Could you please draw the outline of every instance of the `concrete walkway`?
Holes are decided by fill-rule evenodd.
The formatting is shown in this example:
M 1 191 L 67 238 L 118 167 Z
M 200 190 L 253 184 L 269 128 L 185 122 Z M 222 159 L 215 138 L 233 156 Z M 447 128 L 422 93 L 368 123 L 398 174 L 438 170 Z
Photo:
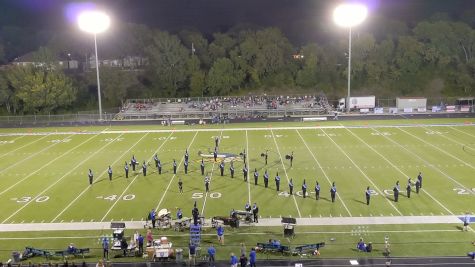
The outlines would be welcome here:
M 462 221 L 456 216 L 393 216 L 389 217 L 336 217 L 314 218 L 297 218 L 297 225 L 302 226 L 347 225 L 376 225 L 399 224 L 458 224 Z M 110 229 L 110 222 L 73 222 L 71 223 L 35 223 L 13 224 L 0 224 L 0 232 L 33 231 L 62 231 L 85 230 L 97 230 Z M 281 226 L 281 218 L 271 218 L 269 219 L 260 219 L 258 223 L 249 225 L 261 227 Z M 124 221 L 127 229 L 140 229 L 144 228 L 144 221 Z M 211 227 L 211 221 L 207 219 L 205 222 L 205 227 Z M 241 224 L 242 227 L 250 224 Z

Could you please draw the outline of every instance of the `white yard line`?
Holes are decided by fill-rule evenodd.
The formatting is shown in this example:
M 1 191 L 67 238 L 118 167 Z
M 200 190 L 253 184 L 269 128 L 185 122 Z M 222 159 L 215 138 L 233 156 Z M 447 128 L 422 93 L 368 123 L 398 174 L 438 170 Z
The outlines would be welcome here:
M 33 140 L 33 141 L 23 145 L 17 148 L 6 153 L 4 153 L 0 154 L 0 159 L 7 155 L 16 151 L 22 148 L 38 141 L 46 137 L 47 136 L 44 136 L 38 139 Z M 22 138 L 26 136 L 24 135 L 17 137 L 12 140 L 13 141 L 17 141 L 17 140 Z
M 475 167 L 469 163 L 466 162 L 459 158 L 432 144 L 417 136 L 409 132 L 398 127 L 397 128 L 397 129 L 423 142 L 424 143 L 429 145 L 433 147 L 447 155 L 463 163 L 471 168 L 475 170 Z M 450 140 L 452 139 L 445 137 L 446 138 Z M 440 135 L 443 136 L 445 135 Z
M 390 205 L 401 215 L 403 215 L 391 201 L 385 195 L 377 186 L 366 174 L 351 158 L 332 138 L 322 129 L 320 129 L 333 143 L 352 163 L 363 175 L 372 185 L 379 193 L 383 198 L 387 200 Z
M 55 221 L 68 209 L 86 192 L 90 189 L 90 186 L 88 186 L 73 200 L 56 216 L 49 222 L 53 223 Z M 122 159 L 123 156 L 127 153 L 134 147 L 145 137 L 149 134 L 147 133 L 148 134 L 144 134 L 136 143 L 129 147 L 130 148 L 123 153 L 111 164 L 112 166 Z M 103 175 L 107 173 L 108 169 L 105 169 L 97 178 L 97 180 L 101 180 L 99 178 L 103 176 Z
M 455 127 L 448 127 L 450 128 L 457 131 L 462 133 L 466 135 L 468 135 L 475 138 L 475 135 L 473 135 L 462 130 L 454 128 Z
M 332 185 L 332 183 L 329 178 L 325 171 L 315 156 L 298 130 L 296 130 L 296 131 L 306 147 L 321 170 L 329 184 Z M 350 212 L 340 195 L 338 191 L 337 194 L 337 196 L 340 200 L 342 204 L 348 213 L 350 217 L 352 216 L 351 212 Z
M 203 204 L 201 212 L 201 216 L 204 216 L 204 212 L 206 204 L 208 193 L 209 192 L 205 192 L 205 195 Z M 213 163 L 210 176 L 209 177 L 209 185 L 211 185 L 212 178 L 214 169 L 216 162 L 213 162 Z M 219 151 L 221 148 L 222 136 L 223 131 L 220 132 L 219 143 Z
M 366 142 L 361 138 L 351 131 L 350 129 L 346 128 L 346 130 L 350 132 L 352 135 L 358 139 L 372 150 L 382 158 L 388 163 L 395 169 L 399 172 L 406 177 L 410 177 L 411 176 L 405 173 L 399 168 L 395 165 L 383 155 L 376 150 L 372 147 Z M 422 189 L 423 192 L 427 194 L 430 198 L 437 203 L 444 209 L 449 213 L 452 215 L 454 215 L 455 214 L 451 211 L 438 200 L 434 197 L 428 192 L 424 189 Z
M 98 136 L 100 134 L 98 134 L 91 137 L 79 144 L 65 152 L 59 156 L 53 159 L 38 169 L 34 171 L 28 175 L 23 178 L 19 180 L 14 184 L 10 186 L 1 192 L 0 191 L 0 196 L 7 192 L 19 184 L 35 174 L 45 168 L 52 164 L 59 159 L 67 155 L 71 152 L 89 141 L 94 138 Z
M 174 174 L 171 179 L 162 195 L 162 196 L 158 204 L 157 205 L 155 210 L 157 210 L 158 211 L 161 204 L 164 199 L 164 198 L 176 175 L 177 174 Z M 189 150 L 195 139 L 198 133 L 199 132 L 195 131 L 195 134 L 192 139 L 190 143 L 187 148 Z M 177 167 L 177 172 L 181 166 L 184 160 L 184 154 L 180 162 Z
M 276 139 L 274 135 L 273 131 L 271 128 L 271 133 L 280 158 L 281 163 L 286 177 L 287 178 L 287 182 L 290 183 L 290 181 L 287 173 L 286 168 L 284 164 L 284 159 L 283 161 L 282 155 L 280 152 L 280 150 L 276 141 Z M 292 194 L 292 197 L 294 201 L 294 203 L 296 207 L 299 217 L 302 217 L 301 213 L 299 209 L 299 207 L 296 200 L 295 195 Z
M 250 162 L 250 154 L 251 154 L 249 150 L 248 133 L 247 129 L 246 131 L 246 146 L 247 160 L 249 163 L 247 167 L 248 167 L 247 179 L 248 195 L 248 202 L 249 204 L 252 203 L 251 200 L 251 191 L 250 187 L 249 172 L 251 171 Z
M 36 199 L 47 191 L 54 186 L 80 166 L 92 157 L 94 156 L 105 148 L 111 144 L 118 138 L 122 136 L 124 134 L 120 134 L 120 135 L 113 139 L 113 141 L 106 144 L 100 148 L 98 149 L 93 153 L 78 164 L 75 165 L 71 170 L 66 173 L 53 183 L 51 184 L 45 189 L 39 193 L 29 201 L 19 208 L 5 219 L 2 221 L 2 225 L 4 223 L 14 216 L 26 207 L 31 203 L 33 203 Z
M 442 174 L 447 178 L 449 179 L 468 192 L 470 192 L 473 194 L 475 194 L 471 189 L 465 186 L 438 168 L 433 164 L 424 159 L 412 151 L 411 151 L 404 146 L 395 141 L 389 137 L 385 135 L 381 134 L 382 133 L 378 130 L 373 128 L 373 130 L 380 134 L 387 139 L 401 148 L 407 151 L 410 155 L 415 157 L 422 161 L 426 165 L 432 168 Z
M 123 191 L 120 195 L 114 202 L 113 204 L 104 215 L 101 219 L 100 221 L 103 222 L 107 216 L 112 210 L 119 201 L 124 195 L 130 187 L 134 182 L 138 176 L 137 174 L 132 181 L 129 184 Z M 148 162 L 152 160 L 155 154 L 157 154 L 165 144 L 170 138 L 172 136 L 173 132 L 168 135 L 168 136 L 164 141 L 153 153 L 147 161 Z
M 0 133 L 0 136 L 34 135 L 36 136 L 52 134 L 60 135 L 75 134 L 83 134 L 81 135 L 104 133 L 102 134 L 135 133 L 144 133 L 148 132 L 152 133 L 187 132 L 197 132 L 226 131 L 241 131 L 245 130 L 250 131 L 260 131 L 272 129 L 273 130 L 290 130 L 331 129 L 340 129 L 345 127 L 350 128 L 418 128 L 424 126 L 452 127 L 473 125 L 475 124 L 455 123 L 449 123 L 445 124 L 408 124 L 386 125 L 351 125 L 343 126 L 339 125 L 319 126 L 306 126 L 284 127 L 258 127 L 236 128 L 230 128 L 220 129 L 216 128 L 200 129 L 176 129 L 154 130 L 110 130 L 81 132 L 52 132 L 30 133 Z
M 17 161 L 13 164 L 10 165 L 6 168 L 2 168 L 4 169 L 0 170 L 0 173 L 2 173 L 16 166 L 21 163 L 22 163 L 39 154 L 51 148 L 52 147 L 57 145 L 61 143 L 59 142 L 55 143 L 53 143 L 49 145 L 37 152 L 33 153 L 27 157 L 26 157 L 21 160 Z M 72 137 L 72 135 L 70 135 L 64 139 Z

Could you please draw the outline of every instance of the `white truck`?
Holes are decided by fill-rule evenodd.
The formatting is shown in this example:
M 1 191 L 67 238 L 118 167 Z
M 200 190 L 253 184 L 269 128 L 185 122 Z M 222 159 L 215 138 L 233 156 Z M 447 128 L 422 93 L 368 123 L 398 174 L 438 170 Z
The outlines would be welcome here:
M 363 96 L 361 97 L 350 97 L 350 110 L 359 109 L 374 109 L 375 107 L 375 96 Z M 338 109 L 341 111 L 345 111 L 346 109 L 346 98 L 341 98 L 339 101 L 338 105 Z

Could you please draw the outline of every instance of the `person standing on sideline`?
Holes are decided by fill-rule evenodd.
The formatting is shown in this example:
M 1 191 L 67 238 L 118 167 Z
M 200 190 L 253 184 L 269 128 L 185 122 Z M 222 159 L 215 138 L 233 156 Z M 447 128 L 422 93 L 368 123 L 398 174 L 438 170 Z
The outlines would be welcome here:
M 252 208 L 253 217 L 253 221 L 254 223 L 258 223 L 258 215 L 259 209 L 256 203 L 255 202 Z
M 394 201 L 397 202 L 398 202 L 398 198 L 400 189 L 399 185 L 399 181 L 397 181 L 396 184 L 393 189 L 394 197 Z
M 264 155 L 265 161 L 265 165 L 269 164 L 268 163 L 268 151 L 267 149 Z
M 209 192 L 209 185 L 210 179 L 208 175 L 205 177 L 205 192 Z
M 219 145 L 219 137 L 216 136 L 215 139 L 215 147 L 218 147 Z
M 231 253 L 230 261 L 231 267 L 237 267 L 238 263 L 238 259 L 237 258 L 234 254 L 235 253 Z
M 177 216 L 177 220 L 181 220 L 183 217 L 183 216 L 182 212 L 180 208 L 178 208 L 176 216 Z
M 109 239 L 107 237 L 103 237 L 102 242 L 103 254 L 103 258 L 106 260 L 110 259 L 109 258 Z
M 147 166 L 145 160 L 142 165 L 143 172 L 143 176 L 146 176 L 147 170 Z
M 209 248 L 208 248 L 209 264 L 210 267 L 214 267 L 215 265 L 215 257 L 216 251 L 213 245 L 214 244 L 210 244 Z
M 225 166 L 224 161 L 221 161 L 220 166 L 219 164 L 220 172 L 221 176 L 224 176 L 224 170 Z
M 233 161 L 231 161 L 230 168 L 231 179 L 232 178 L 234 178 L 234 170 Z
M 463 220 L 463 226 L 462 231 L 468 231 L 468 228 L 470 223 L 471 217 L 469 213 L 470 212 L 466 212 L 464 217 Z
M 189 161 L 189 154 L 187 148 L 184 155 L 185 161 Z
M 289 182 L 289 194 L 292 195 L 293 193 L 293 182 L 292 177 Z
M 240 264 L 241 267 L 245 267 L 247 266 L 247 262 L 248 260 L 245 254 L 245 251 L 243 254 L 242 252 L 239 260 Z
M 254 175 L 255 186 L 256 185 L 258 185 L 258 178 L 259 174 L 257 170 L 257 168 L 255 168 Z
M 280 177 L 277 171 L 275 178 L 276 190 L 277 191 L 279 191 L 280 187 Z
M 293 153 L 294 153 L 293 150 L 290 156 L 290 167 L 294 166 L 293 165 L 293 160 L 294 158 Z
M 302 185 L 302 190 L 303 198 L 306 198 L 306 195 L 307 187 L 305 179 L 304 180 L 304 181 Z
M 188 171 L 188 162 L 186 159 L 184 162 L 184 171 L 186 175 Z
M 183 193 L 183 183 L 181 177 L 180 177 L 178 182 L 179 190 L 180 193 Z
M 112 179 L 112 169 L 110 165 L 109 164 L 108 170 L 108 174 L 110 182 Z
M 365 192 L 367 206 L 368 204 L 369 206 L 371 194 L 370 187 L 368 186 Z
M 176 174 L 177 166 L 176 160 L 174 158 L 173 161 L 173 170 L 174 174 Z
M 247 182 L 248 169 L 246 165 L 244 165 L 243 168 L 243 177 L 245 182 Z
M 217 162 L 217 158 L 218 154 L 217 147 L 215 147 L 213 154 L 214 162 Z
M 217 228 L 217 236 L 219 244 L 224 245 L 224 227 L 221 225 L 220 224 Z
M 422 174 L 420 171 L 417 177 L 417 179 L 420 183 L 420 188 L 422 188 L 422 178 L 423 180 Z
M 204 161 L 202 158 L 200 166 L 201 172 L 202 177 L 204 175 L 205 167 Z
M 335 202 L 335 200 L 337 189 L 334 181 L 332 184 L 332 186 L 330 190 L 332 202 Z
M 151 220 L 152 224 L 152 228 L 155 228 L 156 220 L 156 214 L 155 209 L 152 209 L 149 215 L 149 219 Z
M 321 189 L 319 184 L 317 180 L 315 187 L 316 200 L 319 200 L 320 194 L 320 189 Z
M 252 249 L 251 247 L 251 251 L 249 255 L 249 259 L 250 267 L 256 267 L 256 252 L 254 246 Z
M 144 242 L 144 238 L 140 233 L 137 240 L 139 251 L 139 255 L 143 255 L 143 248 Z
M 124 169 L 125 173 L 125 177 L 128 178 L 129 168 L 128 164 L 126 161 L 125 163 Z
M 189 245 L 189 262 L 190 266 L 195 266 L 196 262 L 196 247 L 190 240 Z
M 93 173 L 91 169 L 89 169 L 88 176 L 89 180 L 89 184 L 92 185 L 93 181 Z

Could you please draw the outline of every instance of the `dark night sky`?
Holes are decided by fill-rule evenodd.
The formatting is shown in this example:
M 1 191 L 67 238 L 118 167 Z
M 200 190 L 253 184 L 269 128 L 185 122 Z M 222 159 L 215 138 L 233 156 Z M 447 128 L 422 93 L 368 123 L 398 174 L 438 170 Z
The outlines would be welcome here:
M 331 23 L 331 10 L 340 0 L 103 0 L 94 2 L 108 10 L 115 18 L 122 21 L 146 24 L 153 27 L 172 32 L 177 32 L 183 29 L 196 29 L 208 34 L 219 31 L 225 31 L 237 24 L 252 24 L 265 27 L 274 26 L 281 28 L 290 39 L 297 43 L 312 40 L 330 27 L 335 27 Z M 0 26 L 9 25 L 25 26 L 40 30 L 44 29 L 57 30 L 70 24 L 65 15 L 68 3 L 79 1 L 59 0 L 0 0 Z M 461 15 L 465 10 L 475 8 L 475 0 L 360 0 L 369 4 L 371 16 L 383 16 L 409 22 L 427 17 L 436 12 L 447 12 L 456 17 Z

